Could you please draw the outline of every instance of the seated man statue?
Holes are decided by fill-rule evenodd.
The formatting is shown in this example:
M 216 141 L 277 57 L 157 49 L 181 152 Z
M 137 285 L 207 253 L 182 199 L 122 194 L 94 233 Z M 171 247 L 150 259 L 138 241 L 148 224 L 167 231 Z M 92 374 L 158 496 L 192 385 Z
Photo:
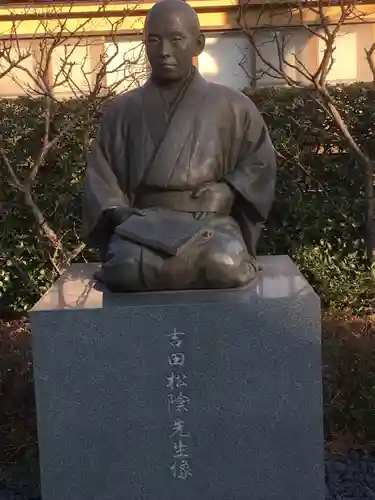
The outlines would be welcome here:
M 245 286 L 256 276 L 256 245 L 262 224 L 267 217 L 274 198 L 276 170 L 275 152 L 263 119 L 252 101 L 240 92 L 205 80 L 193 65 L 193 59 L 203 51 L 205 42 L 196 12 L 182 0 L 162 0 L 151 8 L 146 19 L 144 32 L 146 49 L 152 73 L 146 84 L 113 99 L 103 114 L 97 138 L 91 142 L 84 182 L 83 229 L 85 242 L 101 251 L 102 265 L 96 277 L 114 292 L 210 288 L 231 288 Z

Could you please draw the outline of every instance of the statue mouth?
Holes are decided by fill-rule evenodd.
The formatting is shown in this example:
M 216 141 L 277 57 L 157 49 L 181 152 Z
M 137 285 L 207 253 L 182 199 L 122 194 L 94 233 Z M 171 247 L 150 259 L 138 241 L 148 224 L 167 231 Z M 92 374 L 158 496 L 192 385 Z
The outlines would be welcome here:
M 177 65 L 172 63 L 167 63 L 163 62 L 158 65 L 163 68 L 170 69 L 176 68 Z

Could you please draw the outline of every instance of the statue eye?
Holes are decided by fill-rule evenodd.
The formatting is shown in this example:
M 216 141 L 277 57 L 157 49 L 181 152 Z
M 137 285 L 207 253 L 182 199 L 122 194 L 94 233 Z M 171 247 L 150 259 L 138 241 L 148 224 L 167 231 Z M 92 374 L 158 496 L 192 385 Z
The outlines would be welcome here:
M 176 37 L 173 37 L 172 41 L 175 42 L 181 41 L 183 39 L 179 36 L 174 36 Z

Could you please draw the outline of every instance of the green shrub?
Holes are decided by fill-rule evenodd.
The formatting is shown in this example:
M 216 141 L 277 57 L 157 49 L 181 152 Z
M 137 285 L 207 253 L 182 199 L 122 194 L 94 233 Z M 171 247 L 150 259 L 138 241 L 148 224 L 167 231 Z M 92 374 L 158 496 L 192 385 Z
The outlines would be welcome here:
M 24 204 L 20 193 L 3 180 L 0 186 L 0 316 L 12 311 L 26 311 L 49 286 L 54 275 L 51 260 L 51 250 L 40 236 L 31 212 Z M 64 246 L 68 251 L 76 245 L 80 222 L 80 210 L 81 179 L 84 166 L 84 140 L 87 124 L 86 115 L 88 110 L 85 101 L 70 100 L 53 109 L 52 128 L 52 137 L 64 129 L 73 117 L 77 120 L 77 124 L 69 134 L 63 136 L 49 152 L 36 180 L 34 188 L 34 194 L 36 202 L 57 234 L 63 238 Z M 0 100 L 0 121 L 1 125 L 0 138 L 10 162 L 22 180 L 25 176 L 40 150 L 44 131 L 44 109 L 41 101 L 21 98 L 16 100 Z M 4 180 L 7 171 L 0 158 L 0 175 Z
M 365 225 L 364 208 L 364 177 L 362 167 L 355 162 L 345 142 L 338 134 L 336 128 L 313 100 L 309 91 L 285 89 L 266 89 L 249 94 L 262 111 L 276 148 L 286 159 L 280 161 L 277 185 L 277 197 L 259 248 L 260 253 L 287 253 L 295 260 L 307 278 L 321 296 L 324 305 L 353 310 L 362 313 L 371 311 L 374 288 L 370 269 L 366 266 L 364 238 Z M 353 135 L 368 154 L 375 158 L 375 140 L 371 134 L 375 117 L 375 88 L 357 84 L 331 89 Z
M 277 198 L 259 246 L 259 253 L 288 254 L 294 259 L 321 296 L 325 305 L 368 312 L 371 307 L 370 299 L 374 293 L 370 270 L 365 265 L 364 230 L 363 171 L 356 163 L 334 126 L 306 91 L 267 89 L 249 93 L 262 112 L 276 148 L 285 157 L 280 163 L 277 185 Z M 0 187 L 0 234 L 1 242 L 0 265 L 0 315 L 10 311 L 26 311 L 48 286 L 54 276 L 48 247 L 37 233 L 34 220 L 17 192 L 4 180 L 6 172 L 5 165 L 0 163 L 1 182 Z M 89 109 L 84 101 L 69 100 L 53 110 L 52 134 L 56 134 L 74 117 L 78 123 L 71 132 L 63 136 L 47 156 L 45 165 L 40 171 L 35 184 L 36 200 L 59 235 L 64 235 L 64 244 L 68 249 L 76 245 L 80 219 L 81 178 L 84 167 L 84 138 L 87 131 L 87 115 L 96 111 Z M 39 151 L 44 131 L 42 104 L 35 99 L 0 100 L 1 141 L 18 174 L 23 176 Z M 336 99 L 355 138 L 369 154 L 375 157 L 375 140 L 372 135 L 372 128 L 375 121 L 375 89 L 362 85 L 333 88 Z

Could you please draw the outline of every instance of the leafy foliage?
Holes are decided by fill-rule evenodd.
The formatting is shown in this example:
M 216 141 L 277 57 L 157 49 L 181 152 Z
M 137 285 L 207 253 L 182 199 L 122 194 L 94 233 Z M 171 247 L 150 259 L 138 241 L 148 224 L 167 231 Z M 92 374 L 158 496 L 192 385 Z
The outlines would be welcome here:
M 348 315 L 341 315 L 335 312 L 323 317 L 322 325 L 323 329 L 323 361 L 324 415 L 325 437 L 332 451 L 344 453 L 351 449 L 356 448 L 373 452 L 375 440 L 374 424 L 375 420 L 374 408 L 375 396 L 374 384 L 375 362 L 374 352 L 375 346 L 375 324 L 372 318 L 361 318 Z
M 0 320 L 0 396 L 1 400 L 0 411 L 0 447 L 2 454 L 0 469 L 0 482 L 7 478 L 15 482 L 27 479 L 32 489 L 37 490 L 39 479 L 36 418 L 31 351 L 31 339 L 28 322 L 21 321 L 4 322 Z
M 261 110 L 269 128 L 276 149 L 281 157 L 277 185 L 277 197 L 259 249 L 260 253 L 287 253 L 295 260 L 307 278 L 315 287 L 326 306 L 333 306 L 364 313 L 371 311 L 374 289 L 371 271 L 366 265 L 364 237 L 365 228 L 364 179 L 362 167 L 357 164 L 334 125 L 313 99 L 309 89 L 278 89 L 274 88 L 248 93 Z M 375 90 L 372 86 L 356 85 L 337 87 L 330 89 L 354 136 L 371 157 L 375 157 L 375 142 L 372 133 L 375 116 Z
M 63 136 L 49 152 L 44 165 L 35 183 L 33 192 L 38 205 L 64 243 L 67 250 L 71 249 L 76 245 L 79 238 L 81 179 L 85 163 L 84 149 L 88 123 L 93 123 L 87 116 L 95 113 L 84 100 L 71 100 L 55 105 L 52 121 L 52 134 L 58 135 L 74 117 L 76 124 L 73 131 Z M 0 315 L 10 311 L 26 311 L 49 286 L 54 276 L 51 251 L 47 243 L 40 235 L 33 216 L 22 200 L 22 195 L 8 183 L 3 181 L 0 186 L 0 235 L 1 241 L 0 264 Z M 17 175 L 23 178 L 38 154 L 41 147 L 44 130 L 44 109 L 41 100 L 23 99 L 0 101 L 1 141 L 12 164 L 16 166 Z M 5 165 L 0 163 L 2 179 L 7 179 Z
M 325 113 L 320 110 L 306 89 L 273 89 L 247 92 L 262 112 L 281 160 L 279 168 L 277 187 L 277 199 L 259 245 L 259 253 L 288 254 L 294 259 L 321 296 L 325 305 L 351 309 L 360 312 L 367 312 L 372 308 L 371 300 L 374 290 L 370 269 L 366 266 L 364 242 L 364 177 L 361 167 L 356 164 L 346 145 Z M 36 180 L 34 190 L 37 203 L 68 248 L 74 248 L 79 239 L 81 179 L 84 167 L 85 147 L 88 134 L 93 134 L 97 108 L 82 100 L 67 100 L 54 105 L 51 132 L 57 134 L 73 119 L 77 122 L 74 129 L 65 134 L 49 152 Z M 7 181 L 6 166 L 0 161 L 0 236 L 1 240 L 0 263 L 0 314 L 27 310 L 49 285 L 54 276 L 50 250 L 38 232 L 32 215 L 20 196 Z M 44 131 L 43 106 L 37 99 L 0 100 L 1 142 L 19 175 L 23 176 L 40 150 Z M 355 84 L 331 89 L 355 137 L 370 156 L 375 157 L 375 140 L 372 133 L 375 120 L 375 91 L 373 87 Z

